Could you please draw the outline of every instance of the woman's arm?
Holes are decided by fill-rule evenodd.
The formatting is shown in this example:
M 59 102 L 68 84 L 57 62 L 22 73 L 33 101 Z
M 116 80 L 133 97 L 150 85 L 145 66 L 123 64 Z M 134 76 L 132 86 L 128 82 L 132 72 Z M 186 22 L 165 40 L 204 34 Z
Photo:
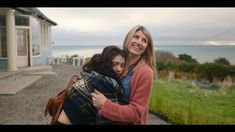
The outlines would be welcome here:
M 140 70 L 139 69 L 138 73 L 133 75 L 133 80 L 131 83 L 131 87 L 132 87 L 130 99 L 128 105 L 122 105 L 115 103 L 108 99 L 104 99 L 103 104 L 101 108 L 100 114 L 105 117 L 111 120 L 121 122 L 136 122 L 140 121 L 141 118 L 145 112 L 148 108 L 149 100 L 153 83 L 153 71 L 145 68 Z M 95 102 L 93 100 L 94 104 L 99 101 L 99 99 Z

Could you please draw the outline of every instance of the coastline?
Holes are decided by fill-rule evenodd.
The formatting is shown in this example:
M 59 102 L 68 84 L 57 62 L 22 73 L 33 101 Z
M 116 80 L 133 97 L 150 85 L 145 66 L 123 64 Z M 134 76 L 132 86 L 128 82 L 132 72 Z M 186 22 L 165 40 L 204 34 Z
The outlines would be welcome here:
M 224 57 L 229 60 L 232 65 L 235 65 L 234 53 L 235 47 L 234 45 L 155 45 L 155 51 L 168 51 L 173 53 L 177 58 L 179 54 L 184 54 L 184 53 L 189 55 L 196 59 L 199 63 L 211 62 L 215 59 L 220 57 Z M 56 57 L 66 56 L 66 54 L 70 56 L 73 55 L 78 54 L 82 57 L 85 58 L 91 56 L 96 53 L 101 53 L 103 49 L 103 48 L 108 45 L 53 45 L 52 50 L 52 55 Z M 121 48 L 123 47 L 120 45 L 115 45 Z

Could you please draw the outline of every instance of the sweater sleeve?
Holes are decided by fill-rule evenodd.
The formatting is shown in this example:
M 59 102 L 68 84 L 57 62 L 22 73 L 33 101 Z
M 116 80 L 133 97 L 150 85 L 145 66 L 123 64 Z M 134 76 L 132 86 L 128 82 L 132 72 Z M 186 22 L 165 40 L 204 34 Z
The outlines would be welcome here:
M 129 103 L 128 105 L 121 105 L 117 103 L 115 103 L 106 98 L 106 100 L 100 112 L 101 115 L 111 120 L 121 122 L 139 122 L 143 116 L 143 115 L 147 109 L 148 111 L 148 105 L 153 84 L 153 74 L 152 70 L 148 68 L 148 69 L 145 68 L 140 70 L 139 69 L 138 73 L 133 75 L 133 78 L 131 84 L 131 93 Z

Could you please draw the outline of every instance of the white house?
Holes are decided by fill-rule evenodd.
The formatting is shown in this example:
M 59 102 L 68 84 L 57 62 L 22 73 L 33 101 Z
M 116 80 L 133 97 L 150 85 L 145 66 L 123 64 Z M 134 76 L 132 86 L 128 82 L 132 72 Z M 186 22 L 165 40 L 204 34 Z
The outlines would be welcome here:
M 15 7 L 17 8 L 0 7 L 0 69 L 6 69 L 9 71 L 16 71 L 20 67 L 30 67 L 34 65 L 42 65 L 47 64 L 47 60 L 52 54 L 51 27 L 58 25 L 48 18 L 41 12 L 36 8 L 27 8 Z

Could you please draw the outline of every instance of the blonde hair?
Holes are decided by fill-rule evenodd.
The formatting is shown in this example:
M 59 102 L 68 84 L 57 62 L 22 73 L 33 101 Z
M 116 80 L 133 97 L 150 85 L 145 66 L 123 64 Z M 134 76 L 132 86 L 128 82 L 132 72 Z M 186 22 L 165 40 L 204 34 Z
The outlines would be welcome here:
M 147 47 L 145 51 L 141 56 L 141 58 L 139 62 L 135 68 L 134 67 L 134 71 L 138 69 L 145 63 L 150 66 L 151 70 L 152 69 L 154 73 L 155 76 L 157 72 L 156 69 L 156 60 L 155 53 L 153 45 L 153 41 L 150 33 L 144 26 L 138 25 L 134 27 L 129 31 L 124 40 L 123 47 L 123 48 L 126 53 L 128 53 L 128 45 L 130 41 L 133 37 L 136 32 L 138 31 L 142 31 L 147 38 L 148 39 L 147 43 L 148 41 Z

